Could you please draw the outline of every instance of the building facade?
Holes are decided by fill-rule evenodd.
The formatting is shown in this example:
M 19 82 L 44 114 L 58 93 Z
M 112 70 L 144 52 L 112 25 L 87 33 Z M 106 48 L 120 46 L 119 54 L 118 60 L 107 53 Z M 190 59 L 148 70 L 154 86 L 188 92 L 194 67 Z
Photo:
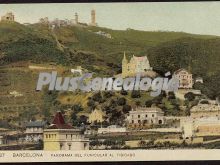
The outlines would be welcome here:
M 93 110 L 89 116 L 88 121 L 90 123 L 94 123 L 95 122 L 100 123 L 106 120 L 105 119 L 106 114 L 101 110 L 96 108 L 96 109 Z
M 164 124 L 165 122 L 164 112 L 159 108 L 157 107 L 138 107 L 134 110 L 133 108 L 132 111 L 129 111 L 129 115 L 127 116 L 127 120 L 129 124 L 134 125 L 143 125 L 156 124 L 154 125 L 160 124 Z
M 28 123 L 27 122 L 25 134 L 26 134 L 25 140 L 29 142 L 38 142 L 38 141 L 43 139 L 43 131 L 46 125 L 46 122 L 44 121 L 32 121 Z
M 208 103 L 203 104 L 201 103 L 197 104 L 199 105 L 193 106 L 190 110 L 190 116 L 193 118 L 211 117 L 220 117 L 220 105 L 216 104 L 213 104 L 208 102 Z
M 57 112 L 52 123 L 48 128 L 44 130 L 44 150 L 88 150 L 89 148 L 89 140 L 84 138 L 84 134 L 82 133 L 80 129 L 75 129 L 70 125 L 65 123 L 64 119 L 61 113 L 62 112 Z
M 15 18 L 13 13 L 12 12 L 8 12 L 10 13 L 7 13 L 3 16 L 1 17 L 1 21 L 15 21 Z
M 185 69 L 178 69 L 180 70 L 175 71 L 173 75 L 178 79 L 179 79 L 179 88 L 184 89 L 191 89 L 193 85 L 193 81 L 192 74 L 191 74 Z
M 218 117 L 208 117 L 194 118 L 188 117 L 186 118 L 181 120 L 180 124 L 180 128 L 182 129 L 183 134 L 183 138 L 199 137 L 206 136 L 219 136 L 220 134 L 220 118 Z
M 123 78 L 131 76 L 135 76 L 138 73 L 144 73 L 150 71 L 152 71 L 152 67 L 151 67 L 148 59 L 147 56 L 139 57 L 133 55 L 133 56 L 130 60 L 129 62 L 127 58 L 126 57 L 125 53 L 124 52 L 124 57 L 122 61 L 122 76 Z

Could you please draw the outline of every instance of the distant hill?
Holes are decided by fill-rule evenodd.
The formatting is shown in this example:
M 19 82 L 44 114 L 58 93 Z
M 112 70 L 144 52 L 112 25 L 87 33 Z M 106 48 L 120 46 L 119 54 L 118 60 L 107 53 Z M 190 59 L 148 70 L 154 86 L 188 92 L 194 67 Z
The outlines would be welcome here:
M 217 70 L 210 66 L 213 65 L 219 65 L 216 60 L 217 56 L 210 54 L 218 54 L 219 50 L 217 44 L 220 38 L 215 36 L 201 35 L 196 35 L 180 32 L 151 32 L 134 30 L 130 29 L 126 30 L 115 30 L 98 27 L 85 27 L 71 26 L 56 28 L 53 30 L 42 24 L 35 24 L 26 26 L 15 22 L 0 22 L 0 61 L 2 64 L 6 64 L 19 61 L 31 61 L 37 63 L 47 63 L 52 62 L 66 66 L 81 65 L 94 72 L 104 72 L 101 74 L 114 74 L 120 71 L 122 57 L 124 50 L 129 57 L 134 54 L 138 56 L 147 55 L 149 56 L 151 65 L 157 69 L 164 70 L 173 70 L 179 67 L 187 67 L 188 57 L 196 58 L 192 64 L 192 69 L 194 64 L 204 66 L 202 62 L 209 56 L 209 60 L 206 62 L 210 63 L 209 73 L 211 74 Z M 110 34 L 112 38 L 108 38 L 95 33 L 95 32 L 101 31 Z M 168 65 L 166 67 L 166 62 L 160 62 L 161 57 L 165 58 L 168 63 L 174 63 L 174 66 Z M 199 73 L 204 70 L 194 68 L 194 73 Z M 172 61 L 171 57 L 172 55 L 176 58 L 182 58 L 180 60 Z M 178 64 L 181 60 L 182 65 Z

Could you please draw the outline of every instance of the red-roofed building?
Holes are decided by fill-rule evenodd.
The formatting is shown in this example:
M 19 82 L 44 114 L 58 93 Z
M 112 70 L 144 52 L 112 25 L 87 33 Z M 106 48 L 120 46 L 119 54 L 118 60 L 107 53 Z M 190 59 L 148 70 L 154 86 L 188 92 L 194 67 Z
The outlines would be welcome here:
M 72 129 L 74 128 L 70 125 L 65 123 L 65 121 L 61 112 L 57 112 L 54 118 L 52 123 L 49 127 L 49 129 Z
M 44 130 L 44 150 L 88 150 L 89 148 L 89 140 L 84 138 L 84 136 L 79 129 L 75 129 L 74 127 L 69 124 L 65 123 L 65 121 L 61 112 L 57 112 L 52 123 L 48 128 Z

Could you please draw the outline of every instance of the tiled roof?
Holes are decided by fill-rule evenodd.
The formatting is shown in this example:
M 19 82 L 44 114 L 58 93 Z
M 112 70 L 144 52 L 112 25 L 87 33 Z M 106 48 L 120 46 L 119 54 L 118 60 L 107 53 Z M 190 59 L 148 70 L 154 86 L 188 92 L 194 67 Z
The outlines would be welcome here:
M 61 112 L 57 112 L 52 123 L 49 127 L 49 129 L 71 129 L 74 128 L 70 125 L 65 123 L 65 121 Z

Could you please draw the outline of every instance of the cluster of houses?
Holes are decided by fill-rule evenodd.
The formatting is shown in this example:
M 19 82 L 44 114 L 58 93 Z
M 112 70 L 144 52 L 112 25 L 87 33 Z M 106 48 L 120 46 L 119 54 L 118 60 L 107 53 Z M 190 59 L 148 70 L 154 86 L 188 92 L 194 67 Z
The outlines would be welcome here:
M 89 139 L 85 138 L 85 134 L 91 134 L 87 129 L 85 132 L 66 123 L 61 112 L 57 112 L 51 125 L 48 125 L 48 123 L 43 121 L 32 121 L 27 123 L 25 133 L 25 142 L 38 142 L 39 140 L 43 140 L 44 146 L 44 150 L 85 150 L 89 149 Z M 194 106 L 190 109 L 190 116 L 179 117 L 173 117 L 173 119 L 178 119 L 179 125 L 177 126 L 169 126 L 161 132 L 169 132 L 177 127 L 182 134 L 182 137 L 186 139 L 194 137 L 200 137 L 213 135 L 214 136 L 220 136 L 220 105 L 216 101 L 206 100 L 200 100 L 199 104 Z M 151 107 L 137 107 L 132 109 L 127 115 L 125 120 L 126 126 L 123 127 L 115 125 L 111 125 L 105 128 L 98 128 L 96 134 L 126 133 L 130 131 L 128 126 L 137 127 L 148 125 L 166 125 L 167 123 L 172 117 L 168 116 L 164 116 L 164 112 L 158 107 L 153 106 Z M 148 60 L 147 56 L 140 57 L 134 56 L 129 60 L 127 58 L 125 54 L 122 63 L 122 77 L 126 77 L 133 76 L 137 73 L 145 73 L 151 77 L 156 75 Z M 196 94 L 201 94 L 200 91 L 193 89 L 193 84 L 197 82 L 203 83 L 203 78 L 197 77 L 194 81 L 192 73 L 182 68 L 174 72 L 173 76 L 179 79 L 179 89 L 175 94 L 177 98 L 184 100 L 184 95 L 189 92 Z M 58 27 L 63 26 L 80 24 L 77 13 L 75 13 L 75 19 L 71 20 L 62 20 L 56 19 L 50 22 L 48 18 L 41 18 L 39 23 L 45 24 L 49 24 L 53 27 Z M 103 122 L 106 120 L 106 114 L 100 109 L 95 108 L 89 115 L 88 118 L 88 123 Z M 11 12 L 1 17 L 1 21 L 15 21 L 15 16 Z M 95 12 L 95 10 L 91 10 L 91 26 L 97 26 Z M 109 38 L 111 38 L 111 34 L 101 31 L 96 32 L 96 34 Z M 71 73 L 77 73 L 82 74 L 83 70 L 79 65 L 76 69 L 71 69 Z M 4 144 L 7 143 L 5 139 L 5 134 L 0 134 L 0 144 Z M 16 91 L 13 91 L 9 94 L 17 97 L 22 95 Z M 156 130 L 160 131 L 163 130 L 159 128 Z
M 97 26 L 96 17 L 96 12 L 95 10 L 91 10 L 91 22 L 88 24 L 79 22 L 79 18 L 78 13 L 75 13 L 74 17 L 76 18 L 72 19 L 59 19 L 57 18 L 52 21 L 51 20 L 50 22 L 48 17 L 42 18 L 39 19 L 39 23 L 44 24 L 50 25 L 53 29 L 53 27 L 70 26 L 74 25 L 83 26 Z M 5 15 L 1 16 L 1 21 L 9 21 L 14 22 L 15 20 L 15 15 L 11 12 L 6 13 Z M 29 25 L 29 23 L 25 23 L 25 25 Z
M 75 13 L 74 17 L 76 18 L 72 19 L 63 19 L 65 20 L 59 19 L 57 18 L 52 21 L 50 21 L 48 17 L 42 18 L 39 19 L 39 23 L 48 25 L 53 28 L 56 27 L 73 26 L 73 25 L 76 26 L 88 26 L 88 24 L 80 22 L 79 21 L 79 17 L 78 13 Z M 90 21 L 89 26 L 97 26 L 96 19 L 96 12 L 95 10 L 91 10 L 91 23 Z
M 216 101 L 210 100 L 200 100 L 199 104 L 194 106 L 190 109 L 190 116 L 177 117 L 173 116 L 165 116 L 163 110 L 156 106 L 146 107 L 140 107 L 132 108 L 125 117 L 124 126 L 112 125 L 105 127 L 100 126 L 96 131 L 87 129 L 83 131 L 79 128 L 75 128 L 71 125 L 65 122 L 61 112 L 57 112 L 52 123 L 49 126 L 47 122 L 41 121 L 31 121 L 26 124 L 25 137 L 25 142 L 37 142 L 42 139 L 44 146 L 44 150 L 85 150 L 89 149 L 89 139 L 85 138 L 85 135 L 98 134 L 108 134 L 121 133 L 125 135 L 133 130 L 130 128 L 140 128 L 144 131 L 150 131 L 146 126 L 152 125 L 157 126 L 163 126 L 161 127 L 155 127 L 153 131 L 157 132 L 174 132 L 176 131 L 182 133 L 182 138 L 188 139 L 194 137 L 198 137 L 210 135 L 216 136 L 220 136 L 220 106 Z M 122 62 L 122 73 L 123 77 L 131 76 L 136 73 L 143 73 L 152 74 L 154 72 L 148 60 L 147 56 L 143 57 L 139 57 L 133 56 L 129 62 L 124 54 L 124 58 Z M 179 91 L 175 94 L 181 98 L 181 95 L 190 91 L 197 94 L 200 93 L 193 89 L 193 83 L 198 82 L 203 83 L 202 78 L 198 78 L 194 82 L 192 74 L 185 69 L 179 69 L 172 75 L 179 79 Z M 101 108 L 96 108 L 88 115 L 88 123 L 94 124 L 95 123 L 101 123 L 106 121 L 107 116 Z M 70 69 L 72 73 L 77 73 L 81 75 L 85 70 L 82 67 L 78 66 L 74 69 Z M 170 119 L 174 120 L 178 119 L 179 124 L 167 125 Z M 0 135 L 0 143 L 2 144 L 6 143 L 4 135 Z M 9 94 L 17 94 L 15 91 Z M 178 93 L 180 91 L 183 93 Z

